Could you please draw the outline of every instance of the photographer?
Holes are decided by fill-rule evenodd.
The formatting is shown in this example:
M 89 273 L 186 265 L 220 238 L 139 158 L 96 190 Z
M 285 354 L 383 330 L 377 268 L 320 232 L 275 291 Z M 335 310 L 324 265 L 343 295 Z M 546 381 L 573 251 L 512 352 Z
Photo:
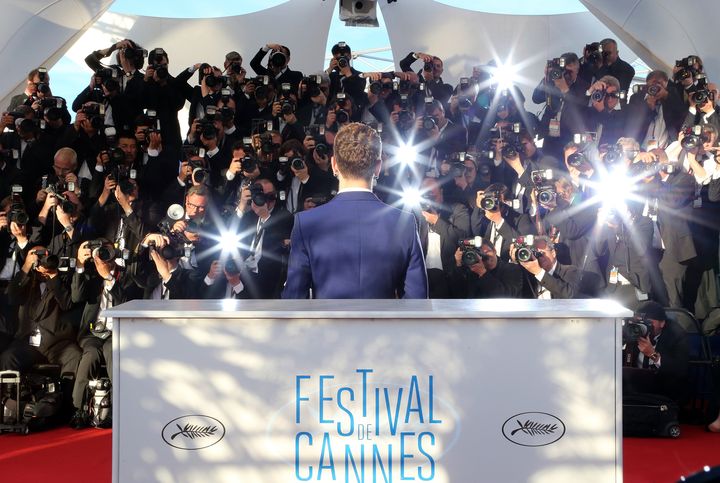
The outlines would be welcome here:
M 113 112 L 114 125 L 121 129 L 129 129 L 134 119 L 142 113 L 142 101 L 144 86 L 144 76 L 140 71 L 143 67 L 148 52 L 131 40 L 125 39 L 105 49 L 95 51 L 85 58 L 85 63 L 95 72 L 104 68 L 100 60 L 111 55 L 115 51 L 117 51 L 117 62 L 120 64 L 109 67 L 118 71 L 118 80 L 112 83 L 104 82 L 103 87 L 106 96 L 122 99 L 122 112 Z M 113 107 L 119 107 L 119 103 L 110 102 Z
M 231 51 L 226 54 L 223 64 L 223 73 L 228 77 L 228 87 L 232 89 L 236 94 L 241 92 L 246 76 L 246 71 L 242 66 L 242 57 L 237 51 Z
M 23 93 L 13 96 L 7 109 L 8 112 L 14 111 L 19 106 L 24 104 L 29 99 L 37 98 L 38 86 L 41 82 L 49 87 L 49 75 L 46 68 L 40 67 L 30 71 L 27 76 L 26 82 L 26 86 Z
M 519 213 L 512 209 L 513 200 L 510 192 L 506 186 L 500 183 L 494 183 L 482 191 L 477 191 L 476 202 L 477 209 L 473 210 L 471 217 L 471 230 L 473 235 L 478 235 L 489 242 L 503 260 L 509 260 L 509 252 L 513 239 L 524 233 L 535 233 L 535 228 L 527 215 Z
M 299 123 L 303 126 L 324 125 L 326 116 L 329 91 L 329 80 L 326 75 L 316 75 L 304 78 L 299 87 L 298 103 L 296 113 Z
M 631 82 L 635 75 L 635 70 L 630 64 L 619 58 L 619 54 L 616 41 L 614 39 L 606 38 L 601 41 L 603 63 L 596 73 L 594 78 L 599 79 L 605 76 L 611 76 L 617 79 L 620 85 L 619 90 L 629 92 Z
M 628 105 L 625 131 L 626 135 L 639 140 L 642 148 L 648 150 L 656 148 L 664 149 L 676 139 L 686 115 L 686 107 L 681 97 L 675 89 L 669 86 L 669 80 L 666 73 L 660 70 L 650 71 L 646 78 L 646 84 L 633 94 Z
M 69 288 L 61 282 L 58 270 L 58 259 L 49 253 L 45 247 L 35 245 L 29 251 L 20 270 L 10 282 L 7 291 L 9 304 L 18 309 L 18 324 L 12 344 L 0 354 L 0 370 L 28 371 L 34 364 L 48 363 L 61 365 L 61 373 L 75 374 L 81 357 L 81 350 L 76 341 L 76 330 L 71 323 L 62 317 L 73 307 Z
M 470 216 L 467 206 L 459 202 L 453 202 L 444 198 L 444 193 L 437 179 L 430 177 L 425 177 L 422 182 L 423 197 L 416 217 L 418 221 L 418 230 L 425 259 L 425 263 L 428 276 L 430 298 L 449 298 L 450 291 L 449 276 L 452 272 L 454 266 L 453 259 L 455 249 L 458 245 L 458 241 L 470 237 Z
M 624 357 L 623 380 L 623 393 L 640 393 L 661 394 L 681 403 L 687 389 L 687 375 L 689 360 L 689 348 L 685 330 L 673 321 L 669 320 L 662 306 L 655 302 L 647 302 L 636 308 L 634 326 L 626 321 L 623 330 Z
M 10 305 L 7 294 L 7 289 L 11 281 L 20 270 L 23 265 L 28 251 L 32 245 L 37 244 L 39 234 L 38 230 L 32 231 L 28 227 L 29 218 L 18 195 L 3 198 L 0 204 L 0 353 L 11 343 L 17 327 L 17 307 Z
M 538 135 L 544 139 L 543 150 L 546 154 L 561 160 L 563 146 L 572 140 L 573 133 L 582 132 L 582 111 L 587 102 L 586 92 L 590 85 L 578 76 L 580 65 L 577 55 L 573 53 L 565 53 L 560 58 L 549 60 L 545 69 L 545 76 L 534 90 L 532 99 L 535 104 L 546 104 L 543 115 L 538 126 Z
M 603 76 L 590 87 L 591 105 L 584 109 L 583 116 L 585 131 L 597 133 L 596 140 L 599 144 L 615 144 L 619 138 L 623 135 L 625 127 L 625 111 L 619 110 L 619 105 L 624 98 L 625 93 L 620 91 L 620 86 L 618 80 L 611 76 Z
M 360 105 L 365 104 L 364 99 L 364 93 L 366 82 L 365 78 L 361 77 L 362 73 L 353 68 L 351 64 L 352 60 L 352 52 L 350 46 L 343 42 L 339 42 L 331 48 L 332 57 L 329 66 L 325 72 L 330 77 L 329 95 L 327 96 L 331 99 L 335 98 L 338 92 L 342 92 L 351 97 L 356 105 Z
M 83 401 L 89 380 L 101 378 L 101 364 L 105 362 L 108 376 L 112 380 L 112 340 L 113 318 L 100 316 L 100 312 L 135 298 L 134 286 L 126 272 L 116 265 L 116 251 L 112 243 L 106 238 L 83 243 L 79 248 L 77 254 L 77 264 L 79 268 L 73 275 L 71 287 L 72 302 L 83 306 L 78 335 L 78 343 L 82 350 L 82 355 L 78 367 L 72 398 L 76 413 L 70 424 L 77 429 L 88 426 L 87 414 L 82 411 Z
M 687 266 L 697 256 L 689 223 L 692 213 L 692 203 L 695 184 L 692 176 L 681 171 L 675 163 L 671 163 L 663 150 L 655 150 L 645 157 L 646 163 L 654 165 L 657 175 L 647 189 L 648 198 L 646 202 L 648 212 L 658 230 L 653 239 L 654 254 L 659 261 L 659 265 L 669 298 L 669 307 L 678 308 L 683 306 L 683 288 Z
M 150 233 L 145 236 L 141 243 L 139 250 L 131 267 L 130 271 L 136 284 L 143 292 L 143 299 L 150 300 L 174 300 L 196 298 L 195 290 L 196 286 L 191 279 L 191 271 L 180 266 L 180 259 L 183 255 L 183 246 L 175 240 L 171 240 L 168 236 L 157 233 Z
M 403 72 L 412 72 L 412 64 L 418 59 L 422 60 L 424 64 L 422 69 L 417 72 L 418 76 L 425 85 L 425 89 L 426 95 L 431 96 L 439 101 L 443 104 L 447 104 L 453 92 L 452 86 L 443 82 L 442 75 L 444 68 L 443 61 L 439 57 L 420 52 L 410 52 L 405 58 L 400 61 L 399 66 Z
M 221 186 L 222 182 L 221 173 L 229 164 L 232 157 L 232 147 L 233 141 L 226 138 L 223 124 L 222 115 L 218 112 L 214 106 L 209 106 L 206 111 L 206 115 L 201 119 L 195 119 L 192 124 L 188 133 L 186 141 L 186 145 L 195 145 L 204 149 L 204 159 L 209 172 L 209 178 L 203 182 L 211 186 L 216 187 Z
M 298 120 L 296 115 L 297 105 L 297 91 L 292 91 L 292 86 L 288 83 L 283 83 L 278 95 L 272 104 L 271 112 L 273 117 L 273 129 L 280 132 L 283 141 L 287 141 L 291 139 L 295 139 L 301 142 L 304 138 L 304 129 Z
M 415 119 L 415 130 L 417 141 L 423 141 L 426 147 L 421 154 L 428 160 L 428 164 L 424 168 L 426 173 L 431 171 L 436 177 L 439 173 L 441 161 L 451 153 L 463 151 L 467 145 L 467 132 L 464 127 L 456 125 L 446 118 L 443 104 L 438 100 L 434 100 L 430 103 L 424 104 L 424 115 Z
M 240 268 L 240 276 L 245 288 L 242 293 L 241 298 L 262 299 L 279 298 L 282 289 L 287 261 L 287 248 L 293 223 L 293 219 L 283 207 L 278 205 L 277 192 L 272 182 L 266 179 L 259 179 L 249 188 L 250 208 L 240 219 L 238 233 L 242 236 L 240 253 L 242 261 Z M 239 203 L 247 202 L 242 196 Z
M 89 200 L 96 200 L 101 196 L 108 177 L 118 183 L 131 179 L 138 179 L 142 166 L 138 159 L 138 146 L 137 141 L 133 133 L 128 131 L 122 131 L 117 136 L 117 141 L 106 137 L 105 149 L 101 150 L 97 156 L 89 191 Z
M 205 288 L 203 298 L 208 299 L 240 299 L 245 297 L 243 293 L 245 287 L 241 279 L 241 269 L 237 266 L 243 262 L 235 258 L 227 258 L 224 263 L 219 259 L 213 261 L 207 274 L 204 280 Z
M 276 175 L 281 189 L 287 193 L 287 197 L 285 207 L 290 214 L 294 214 L 303 210 L 304 201 L 307 196 L 321 193 L 329 196 L 331 189 L 331 183 L 329 175 L 306 161 L 306 156 L 303 145 L 296 140 L 291 140 L 281 144 L 279 167 Z
M 105 181 L 105 186 L 97 202 L 90 208 L 89 221 L 96 232 L 113 243 L 119 251 L 132 250 L 140 241 L 143 230 L 143 224 L 139 198 L 139 190 L 134 180 L 127 180 L 127 182 L 120 183 L 109 177 Z
M 148 65 L 143 79 L 145 83 L 142 95 L 142 105 L 148 109 L 156 112 L 156 117 L 163 132 L 162 143 L 165 150 L 175 154 L 179 153 L 182 140 L 178 117 L 179 111 L 184 107 L 186 82 L 177 79 L 168 73 L 169 60 L 168 55 L 161 47 L 151 50 L 148 56 Z
M 0 138 L 2 146 L 6 149 L 18 153 L 18 159 L 14 160 L 19 171 L 19 182 L 23 187 L 25 193 L 32 193 L 36 183 L 43 175 L 47 175 L 51 170 L 52 151 L 47 151 L 46 147 L 37 142 L 40 133 L 38 120 L 34 119 L 34 112 L 28 106 L 18 106 L 16 113 L 3 114 L 0 128 L 7 127 L 12 131 L 2 133 Z
M 662 305 L 667 305 L 668 299 L 666 290 L 662 283 L 657 263 L 650 256 L 653 240 L 653 221 L 643 214 L 644 205 L 635 201 L 626 203 L 624 210 L 602 207 L 598 213 L 598 222 L 595 248 L 600 257 L 607 257 L 606 279 L 608 283 L 605 296 L 617 301 L 626 307 L 633 309 L 643 302 L 650 300 L 656 301 Z
M 520 266 L 534 277 L 529 278 L 537 299 L 545 299 L 596 298 L 602 287 L 602 280 L 599 274 L 585 271 L 574 265 L 565 265 L 558 263 L 555 245 L 549 237 L 545 236 L 533 237 L 532 251 L 532 257 L 526 260 L 518 255 L 517 247 L 513 246 L 510 250 L 510 259 L 517 260 Z
M 469 248 L 458 248 L 455 252 L 455 261 L 456 269 L 453 275 L 453 293 L 456 298 L 521 298 L 523 289 L 522 270 L 518 265 L 509 263 L 499 258 L 495 249 L 489 241 L 483 238 L 481 246 L 470 249 L 471 255 L 467 254 Z
M 290 70 L 288 66 L 290 61 L 290 51 L 288 47 L 277 44 L 267 44 L 258 51 L 250 62 L 251 67 L 258 76 L 266 75 L 270 76 L 271 80 L 278 85 L 285 83 L 290 83 L 293 91 L 297 92 L 300 83 L 303 77 L 302 72 Z M 262 59 L 270 52 L 268 59 L 267 67 L 262 65 Z

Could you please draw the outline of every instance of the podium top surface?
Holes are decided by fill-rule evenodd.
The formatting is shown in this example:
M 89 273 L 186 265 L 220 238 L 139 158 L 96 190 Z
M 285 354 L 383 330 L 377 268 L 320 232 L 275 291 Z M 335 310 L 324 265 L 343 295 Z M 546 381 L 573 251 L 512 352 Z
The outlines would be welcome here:
M 431 300 L 274 300 L 228 300 L 134 300 L 106 310 L 102 315 L 117 318 L 219 318 L 245 319 L 270 318 L 276 319 L 309 317 L 316 318 L 342 319 L 375 318 L 381 319 L 402 318 L 428 319 L 469 318 L 501 319 L 514 318 L 615 318 L 632 316 L 632 312 L 614 301 L 599 299 L 555 300 L 515 299 Z

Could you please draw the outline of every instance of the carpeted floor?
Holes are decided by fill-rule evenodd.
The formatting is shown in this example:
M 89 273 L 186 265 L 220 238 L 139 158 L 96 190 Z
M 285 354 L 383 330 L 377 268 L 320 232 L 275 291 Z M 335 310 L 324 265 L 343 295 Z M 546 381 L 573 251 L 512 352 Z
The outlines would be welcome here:
M 40 482 L 67 483 L 108 483 L 111 479 L 111 430 L 90 429 L 79 431 L 64 428 L 23 436 L 12 434 L 0 435 L 0 481 L 10 483 L 35 483 Z M 702 426 L 682 425 L 682 437 L 676 440 L 662 439 L 624 438 L 624 483 L 674 483 L 683 475 L 689 475 L 701 469 L 704 465 L 715 466 L 720 465 L 720 434 L 705 433 Z M 580 474 L 577 481 L 583 481 Z

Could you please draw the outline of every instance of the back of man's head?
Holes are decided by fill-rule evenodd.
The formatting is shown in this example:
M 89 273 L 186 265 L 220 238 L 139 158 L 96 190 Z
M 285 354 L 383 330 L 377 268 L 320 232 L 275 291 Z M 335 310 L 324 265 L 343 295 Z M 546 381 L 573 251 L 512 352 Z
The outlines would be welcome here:
M 336 135 L 334 143 L 334 156 L 337 167 L 340 173 L 344 178 L 370 180 L 381 157 L 382 145 L 380 136 L 372 127 L 359 123 L 350 123 L 341 128 Z

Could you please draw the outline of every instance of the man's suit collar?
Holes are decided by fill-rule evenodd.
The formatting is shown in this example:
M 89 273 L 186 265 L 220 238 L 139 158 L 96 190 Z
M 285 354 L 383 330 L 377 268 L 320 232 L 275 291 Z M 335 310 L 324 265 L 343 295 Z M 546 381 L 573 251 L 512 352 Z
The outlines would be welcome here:
M 380 201 L 375 194 L 370 192 L 364 191 L 349 191 L 338 193 L 332 200 L 351 201 Z

